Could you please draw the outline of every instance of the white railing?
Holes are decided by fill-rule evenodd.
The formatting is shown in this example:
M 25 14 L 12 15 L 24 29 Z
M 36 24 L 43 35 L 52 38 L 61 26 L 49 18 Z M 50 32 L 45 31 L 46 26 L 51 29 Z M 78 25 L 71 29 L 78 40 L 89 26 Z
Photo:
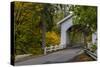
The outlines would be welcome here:
M 52 45 L 48 47 L 45 47 L 44 52 L 44 54 L 48 54 L 46 53 L 56 51 L 62 49 L 63 49 L 63 45 L 56 45 L 52 46 Z

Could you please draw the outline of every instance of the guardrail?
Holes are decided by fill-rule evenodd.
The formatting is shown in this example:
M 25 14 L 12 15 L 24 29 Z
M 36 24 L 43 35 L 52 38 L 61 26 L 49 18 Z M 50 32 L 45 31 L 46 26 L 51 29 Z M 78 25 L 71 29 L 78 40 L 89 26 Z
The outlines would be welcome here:
M 86 49 L 84 49 L 85 52 L 94 59 L 97 60 L 97 55 L 94 53 Z

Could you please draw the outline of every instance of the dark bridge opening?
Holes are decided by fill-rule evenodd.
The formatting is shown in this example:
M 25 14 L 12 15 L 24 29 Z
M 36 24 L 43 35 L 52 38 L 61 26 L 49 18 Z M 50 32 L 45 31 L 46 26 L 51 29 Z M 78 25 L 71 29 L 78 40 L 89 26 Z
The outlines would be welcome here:
M 87 42 L 86 38 L 89 37 L 90 38 L 89 41 L 91 41 L 91 36 L 89 36 L 90 31 L 88 27 L 87 26 L 76 24 L 78 25 L 74 25 L 67 30 L 67 31 L 69 35 L 69 42 L 68 47 L 78 47 L 78 46 L 82 47 L 86 47 L 86 42 Z

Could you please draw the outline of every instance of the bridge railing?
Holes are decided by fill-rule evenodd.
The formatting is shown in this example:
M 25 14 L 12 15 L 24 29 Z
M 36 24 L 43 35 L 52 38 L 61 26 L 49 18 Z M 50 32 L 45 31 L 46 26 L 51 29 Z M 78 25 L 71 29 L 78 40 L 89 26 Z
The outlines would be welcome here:
M 63 49 L 63 45 L 56 45 L 52 46 L 52 45 L 48 47 L 47 48 L 46 46 L 44 51 L 46 55 L 48 52 L 58 51 L 57 50 Z

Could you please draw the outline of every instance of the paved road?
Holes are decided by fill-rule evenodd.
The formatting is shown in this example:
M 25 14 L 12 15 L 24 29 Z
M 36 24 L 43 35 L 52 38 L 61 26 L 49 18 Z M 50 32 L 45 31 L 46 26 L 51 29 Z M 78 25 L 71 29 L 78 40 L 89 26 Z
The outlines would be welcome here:
M 69 48 L 71 49 L 67 49 L 55 52 L 47 55 L 35 58 L 34 58 L 20 62 L 16 62 L 15 64 L 16 66 L 23 65 L 27 65 L 40 64 L 53 63 L 66 62 L 70 60 L 76 56 L 77 54 L 78 56 L 78 53 L 83 49 L 79 48 L 73 48 L 75 49 L 71 48 L 73 49 Z

